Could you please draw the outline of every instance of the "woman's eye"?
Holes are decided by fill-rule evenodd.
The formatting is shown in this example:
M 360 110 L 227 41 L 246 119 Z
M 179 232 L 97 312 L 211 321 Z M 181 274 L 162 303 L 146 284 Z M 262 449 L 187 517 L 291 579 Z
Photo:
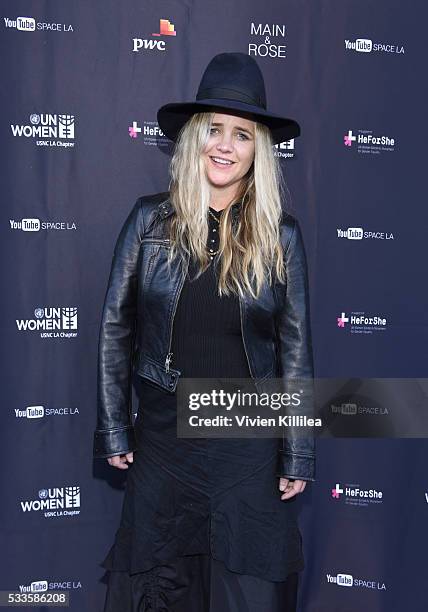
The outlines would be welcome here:
M 249 139 L 247 135 L 246 134 L 242 132 L 238 132 L 237 134 L 240 140 L 247 140 Z M 215 127 L 211 127 L 210 130 L 210 134 L 215 134 L 213 133 L 219 132 L 219 129 Z

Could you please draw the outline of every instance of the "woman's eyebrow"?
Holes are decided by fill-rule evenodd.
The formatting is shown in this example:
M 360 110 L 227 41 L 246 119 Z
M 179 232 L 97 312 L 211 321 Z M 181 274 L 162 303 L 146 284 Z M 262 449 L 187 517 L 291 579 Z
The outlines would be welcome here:
M 246 128 L 239 126 L 235 126 L 235 128 L 241 131 L 244 131 L 251 135 L 252 135 L 252 132 Z M 212 126 L 222 126 L 225 124 L 218 122 L 214 122 L 213 121 Z

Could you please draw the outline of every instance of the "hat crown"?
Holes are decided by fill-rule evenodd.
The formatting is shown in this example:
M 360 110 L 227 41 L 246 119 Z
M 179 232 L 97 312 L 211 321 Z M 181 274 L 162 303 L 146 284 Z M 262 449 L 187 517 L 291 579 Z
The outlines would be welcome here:
M 184 126 L 195 113 L 223 112 L 239 116 L 243 116 L 266 126 L 270 129 L 273 145 L 300 136 L 300 126 L 294 119 L 278 115 L 268 110 L 264 80 L 262 72 L 258 64 L 254 58 L 242 52 L 229 52 L 218 54 L 211 59 L 202 76 L 195 100 L 165 104 L 158 110 L 157 117 L 159 125 L 163 133 L 172 141 L 177 141 Z
M 237 52 L 233 53 L 222 53 L 213 57 L 204 71 L 195 100 L 220 99 L 235 100 L 266 109 L 266 94 L 264 81 L 262 73 L 258 65 L 254 59 L 245 53 Z

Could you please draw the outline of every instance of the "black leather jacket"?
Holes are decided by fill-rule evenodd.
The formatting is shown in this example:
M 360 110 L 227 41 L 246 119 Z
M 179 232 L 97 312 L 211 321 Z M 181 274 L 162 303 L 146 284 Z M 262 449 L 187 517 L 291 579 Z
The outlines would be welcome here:
M 135 437 L 132 421 L 132 375 L 135 370 L 141 376 L 170 391 L 175 391 L 180 373 L 174 366 L 171 351 L 172 323 L 184 279 L 177 260 L 173 261 L 169 275 L 166 259 L 169 243 L 164 220 L 174 213 L 168 192 L 139 197 L 127 218 L 116 242 L 100 327 L 98 362 L 98 399 L 97 424 L 94 436 L 94 457 L 100 458 L 121 454 L 135 450 Z M 295 218 L 285 213 L 281 222 L 281 237 L 286 265 L 287 285 L 276 284 L 272 287 L 265 283 L 257 301 L 249 296 L 239 298 L 243 339 L 251 376 L 258 390 L 263 390 L 263 382 L 270 378 L 313 377 L 313 365 L 306 260 L 300 228 Z M 315 441 L 313 437 L 292 437 L 289 432 L 279 443 L 277 475 L 315 481 Z M 232 215 L 239 214 L 239 207 L 233 206 Z

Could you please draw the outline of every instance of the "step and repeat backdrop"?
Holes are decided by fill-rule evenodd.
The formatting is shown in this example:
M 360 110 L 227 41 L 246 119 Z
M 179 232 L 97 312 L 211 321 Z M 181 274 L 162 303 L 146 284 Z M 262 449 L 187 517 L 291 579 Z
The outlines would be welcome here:
M 156 110 L 168 101 L 193 100 L 202 72 L 213 54 L 237 50 L 255 57 L 264 73 L 270 110 L 297 118 L 302 128 L 302 137 L 275 147 L 287 181 L 293 212 L 300 219 L 308 255 L 316 376 L 350 380 L 329 405 L 331 413 L 353 412 L 380 420 L 389 405 L 352 392 L 362 378 L 409 379 L 422 398 L 427 370 L 428 320 L 426 158 L 426 5 L 419 0 L 407 5 L 397 0 L 294 0 L 174 1 L 152 0 L 50 2 L 9 0 L 1 3 L 1 164 L 2 344 L 1 511 L 1 589 L 24 593 L 69 592 L 71 611 L 101 612 L 107 579 L 101 564 L 118 525 L 126 474 L 91 456 L 96 416 L 97 343 L 102 305 L 116 237 L 137 196 L 167 190 L 171 144 L 156 125 Z M 427 440 L 396 431 L 391 436 L 317 439 L 317 478 L 298 499 L 306 565 L 300 578 L 299 612 L 424 611 L 428 605 L 426 567 L 428 503 Z M 404 419 L 408 408 L 406 385 L 395 384 L 395 396 Z

